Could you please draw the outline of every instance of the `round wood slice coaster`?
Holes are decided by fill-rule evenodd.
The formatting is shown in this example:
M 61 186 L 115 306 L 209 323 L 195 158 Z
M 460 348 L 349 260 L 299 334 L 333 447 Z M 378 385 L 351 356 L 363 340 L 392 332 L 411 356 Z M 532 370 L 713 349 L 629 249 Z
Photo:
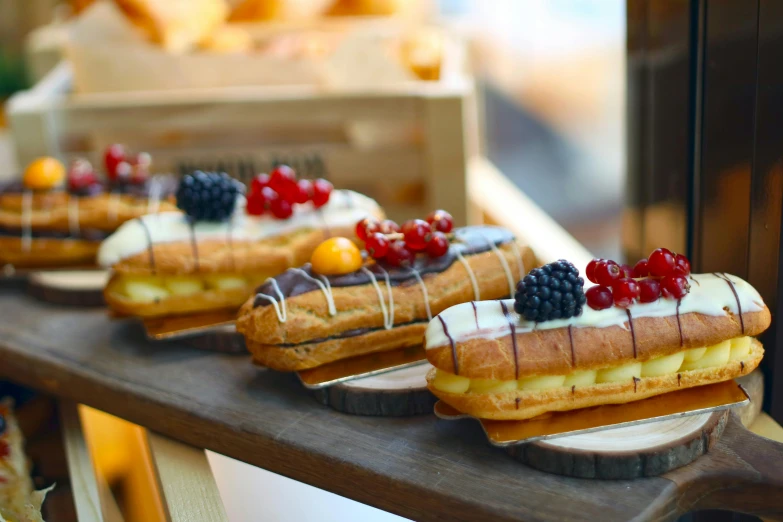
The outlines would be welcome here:
M 66 271 L 46 271 L 30 273 L 28 280 L 28 290 L 30 294 L 39 299 L 50 303 L 73 306 L 105 306 L 103 291 L 109 277 L 108 271 L 94 270 L 68 270 Z
M 509 448 L 509 452 L 512 456 L 530 466 L 546 472 L 580 478 L 615 479 L 628 479 L 657 476 L 690 463 L 707 452 L 718 440 L 727 422 L 729 410 L 662 421 L 560 438 L 549 441 L 541 441 Z
M 348 381 L 313 391 L 315 397 L 320 402 L 342 412 L 356 415 L 375 416 L 405 416 L 432 413 L 434 405 L 437 400 L 427 389 L 425 376 L 432 367 L 428 364 L 422 364 Z

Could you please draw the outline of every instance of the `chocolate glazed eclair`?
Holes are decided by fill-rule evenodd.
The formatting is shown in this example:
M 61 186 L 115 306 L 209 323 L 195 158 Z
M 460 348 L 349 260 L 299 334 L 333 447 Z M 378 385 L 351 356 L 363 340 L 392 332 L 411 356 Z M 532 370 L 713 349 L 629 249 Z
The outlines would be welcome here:
M 532 250 L 518 246 L 509 230 L 496 227 L 480 226 L 456 229 L 448 253 L 435 259 L 420 254 L 410 268 L 390 266 L 375 262 L 347 275 L 327 276 L 314 274 L 309 265 L 288 271 L 264 283 L 240 311 L 236 329 L 245 336 L 247 346 L 257 363 L 282 371 L 304 370 L 349 357 L 375 352 L 420 345 L 428 322 L 434 315 L 451 306 L 472 300 L 504 298 L 513 293 L 515 283 L 535 262 Z
M 426 336 L 427 359 L 435 367 L 428 376 L 429 387 L 434 394 L 458 410 L 480 418 L 497 419 L 528 419 L 549 411 L 563 411 L 599 405 L 624 403 L 679 389 L 728 380 L 748 373 L 757 367 L 763 356 L 763 346 L 752 337 L 760 334 L 770 326 L 770 313 L 757 291 L 749 284 L 736 276 L 725 274 L 695 274 L 690 277 L 691 292 L 681 299 L 661 299 L 652 303 L 634 304 L 627 308 L 596 310 L 586 307 L 581 316 L 532 324 L 514 312 L 512 301 L 461 304 L 446 310 L 428 325 Z

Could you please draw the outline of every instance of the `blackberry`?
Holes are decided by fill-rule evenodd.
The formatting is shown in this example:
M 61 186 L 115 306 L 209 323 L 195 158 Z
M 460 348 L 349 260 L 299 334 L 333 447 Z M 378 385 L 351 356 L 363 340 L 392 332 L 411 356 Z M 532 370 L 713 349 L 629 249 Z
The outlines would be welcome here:
M 194 173 L 183 176 L 176 193 L 177 207 L 184 211 L 191 218 L 198 221 L 223 221 L 229 218 L 233 212 L 237 197 L 244 191 L 244 186 L 239 182 L 231 178 L 225 173 L 195 171 Z
M 557 319 L 564 319 L 581 315 L 583 306 L 586 301 L 584 290 L 584 280 L 579 275 L 578 269 L 571 263 L 565 260 L 560 260 L 532 270 L 517 284 L 514 307 L 515 311 L 529 321 L 540 322 Z

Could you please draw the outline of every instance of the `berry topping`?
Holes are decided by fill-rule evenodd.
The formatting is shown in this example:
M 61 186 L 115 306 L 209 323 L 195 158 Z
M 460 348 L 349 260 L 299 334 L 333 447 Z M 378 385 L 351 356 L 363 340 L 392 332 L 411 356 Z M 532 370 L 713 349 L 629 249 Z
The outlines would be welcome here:
M 328 181 L 324 179 L 316 179 L 312 184 L 312 201 L 315 208 L 319 208 L 325 205 L 329 200 L 334 186 Z
M 648 303 L 653 302 L 659 299 L 661 294 L 661 288 L 659 280 L 651 278 L 646 278 L 638 281 L 640 292 L 639 297 L 639 301 L 643 303 Z
M 594 277 L 599 285 L 612 286 L 616 280 L 622 277 L 622 272 L 620 267 L 616 262 L 609 260 L 603 260 L 597 264 L 594 270 Z
M 647 258 L 642 258 L 634 265 L 633 270 L 633 278 L 640 278 L 645 277 L 649 275 L 648 261 Z
M 675 256 L 670 250 L 663 248 L 658 248 L 652 252 L 648 258 L 648 264 L 649 274 L 652 276 L 662 277 L 672 274 L 675 264 Z
M 682 275 L 672 275 L 661 278 L 661 291 L 663 296 L 669 298 L 680 299 L 686 296 L 690 289 L 687 277 Z
M 292 203 L 288 200 L 281 197 L 272 198 L 269 204 L 269 208 L 271 212 L 276 218 L 281 219 L 287 219 L 291 217 L 293 213 L 293 207 Z
M 118 177 L 117 167 L 122 163 L 127 163 L 126 152 L 124 146 L 120 144 L 113 144 L 107 148 L 104 154 L 104 161 L 107 177 L 114 182 Z
M 65 180 L 66 175 L 65 168 L 61 162 L 54 158 L 50 157 L 42 157 L 35 160 L 28 165 L 24 173 L 23 179 L 23 183 L 26 188 L 33 190 L 50 190 L 62 185 Z
M 284 199 L 292 201 L 297 191 L 297 181 L 295 171 L 290 167 L 286 165 L 280 165 L 273 169 L 270 175 L 269 186 L 271 188 Z
M 381 222 L 380 227 L 380 232 L 387 235 L 390 234 L 399 233 L 401 230 L 400 226 L 395 222 L 388 219 Z
M 675 265 L 673 271 L 674 275 L 688 275 L 691 273 L 691 269 L 689 260 L 684 255 L 680 254 L 675 254 Z
M 587 266 L 585 271 L 585 275 L 589 281 L 594 283 L 598 283 L 595 277 L 595 270 L 598 264 L 606 260 L 599 258 L 595 258 L 589 262 Z
M 130 182 L 136 184 L 142 184 L 149 178 L 152 161 L 152 158 L 150 154 L 146 152 L 140 152 L 131 160 L 131 167 L 132 171 L 130 175 Z
M 6 429 L 6 422 L 4 417 L 1 412 L 0 415 L 0 436 L 1 436 L 5 433 Z
M 436 231 L 432 233 L 431 241 L 427 245 L 426 251 L 429 256 L 434 258 L 443 256 L 448 252 L 449 246 L 449 240 L 443 232 Z
M 333 237 L 322 242 L 315 250 L 312 255 L 311 262 L 313 271 L 319 274 L 328 275 L 341 275 L 350 273 L 360 269 L 363 262 L 361 253 L 359 249 L 353 242 L 346 238 L 342 237 Z
M 296 190 L 294 194 L 293 201 L 294 203 L 303 204 L 310 200 L 312 196 L 313 190 L 313 186 L 311 180 L 301 179 L 296 184 Z
M 633 278 L 633 269 L 630 265 L 626 264 L 622 264 L 621 266 L 620 264 L 621 272 L 621 277 L 624 278 Z
M 415 259 L 415 253 L 409 249 L 405 242 L 401 240 L 394 240 L 391 244 L 386 255 L 385 260 L 390 266 L 397 266 L 408 267 L 412 266 Z
M 414 219 L 404 223 L 401 230 L 404 235 L 404 239 L 408 248 L 414 251 L 421 251 L 425 250 L 432 236 L 432 230 L 429 223 L 420 219 Z
M 583 306 L 587 300 L 583 290 L 584 280 L 579 276 L 579 272 L 574 265 L 565 260 L 560 260 L 534 269 L 517 284 L 514 307 L 515 311 L 529 321 L 541 322 L 549 320 L 568 318 L 581 315 Z
M 252 179 L 250 189 L 251 194 L 255 192 L 260 192 L 264 188 L 269 186 L 270 180 L 270 175 L 263 173 L 257 175 Z
M 450 213 L 444 210 L 435 210 L 426 217 L 426 221 L 430 224 L 433 231 L 437 231 L 445 233 L 451 232 L 453 228 L 453 219 Z
M 639 298 L 640 290 L 638 283 L 634 279 L 628 278 L 623 278 L 616 281 L 615 282 L 612 287 L 612 292 L 614 303 L 616 306 L 625 308 L 631 305 Z
M 608 287 L 601 285 L 597 285 L 588 289 L 585 293 L 587 303 L 593 310 L 601 310 L 609 308 L 613 305 L 613 296 L 611 291 Z
M 377 222 L 379 221 L 373 217 L 368 217 L 363 219 L 357 223 L 355 231 L 358 238 L 363 241 L 366 241 L 368 237 L 372 234 L 377 232 L 381 232 L 381 223 Z
M 368 236 L 365 241 L 365 248 L 370 256 L 375 259 L 381 259 L 385 257 L 389 249 L 390 242 L 385 235 L 379 232 L 374 232 Z
M 67 177 L 68 181 L 68 189 L 71 193 L 80 194 L 86 194 L 90 193 L 91 189 L 99 184 L 97 177 L 91 164 L 85 159 L 76 159 L 70 164 Z M 99 189 L 101 187 L 95 187 Z
M 176 194 L 177 206 L 193 219 L 201 221 L 223 221 L 229 218 L 233 212 L 237 197 L 243 190 L 243 184 L 231 178 L 225 173 L 207 173 L 198 170 L 192 174 L 183 176 Z

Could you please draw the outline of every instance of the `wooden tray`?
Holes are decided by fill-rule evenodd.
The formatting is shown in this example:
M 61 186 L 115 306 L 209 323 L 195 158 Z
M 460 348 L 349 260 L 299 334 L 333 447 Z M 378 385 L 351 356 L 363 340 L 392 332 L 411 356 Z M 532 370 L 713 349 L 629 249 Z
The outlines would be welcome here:
M 670 520 L 695 509 L 725 509 L 742 511 L 773 519 L 783 517 L 783 445 L 762 438 L 749 436 L 733 414 L 714 449 L 694 463 L 656 478 L 609 481 L 573 479 L 537 471 L 519 464 L 502 451 L 489 446 L 479 426 L 471 422 L 441 422 L 429 415 L 403 418 L 364 417 L 340 414 L 313 401 L 294 376 L 256 369 L 248 358 L 202 351 L 174 343 L 164 348 L 147 341 L 138 325 L 111 322 L 104 312 L 85 309 L 59 309 L 33 300 L 17 290 L 3 290 L 0 296 L 0 375 L 99 408 L 191 444 L 233 457 L 315 486 L 417 520 L 629 520 Z

